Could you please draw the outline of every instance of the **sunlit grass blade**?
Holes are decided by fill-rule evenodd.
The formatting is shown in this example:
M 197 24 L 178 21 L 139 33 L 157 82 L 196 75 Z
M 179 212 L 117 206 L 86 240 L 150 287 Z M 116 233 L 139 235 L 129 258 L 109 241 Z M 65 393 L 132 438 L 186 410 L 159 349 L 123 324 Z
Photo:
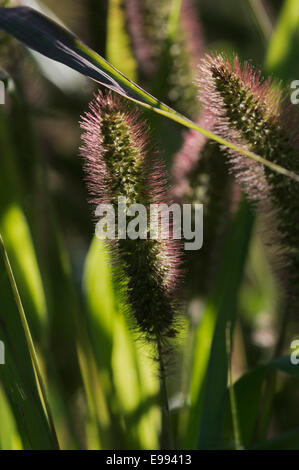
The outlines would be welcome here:
M 9 87 L 9 105 L 1 123 L 0 133 L 1 137 L 0 141 L 3 151 L 1 161 L 3 170 L 0 174 L 1 187 L 0 208 L 0 226 L 26 313 L 33 336 L 39 340 L 39 357 L 45 369 L 50 392 L 49 396 L 58 430 L 60 442 L 64 448 L 80 448 L 81 432 L 76 425 L 76 421 L 72 398 L 77 392 L 83 390 L 77 354 L 78 332 L 84 331 L 84 320 L 79 299 L 73 281 L 68 253 L 64 245 L 50 193 L 44 156 L 37 142 L 27 100 L 21 86 Z M 31 298 L 42 299 L 47 306 L 47 317 L 42 319 L 38 337 L 35 332 L 36 316 L 36 308 L 34 302 L 28 303 Z M 24 203 L 23 194 L 32 194 L 33 204 Z M 13 132 L 14 139 L 9 137 L 11 127 Z M 37 291 L 33 297 L 32 291 L 34 286 Z M 26 208 L 26 217 L 21 207 Z M 46 231 L 47 237 L 40 238 Z M 46 215 L 43 219 L 40 214 Z M 79 326 L 76 325 L 77 318 Z
M 0 229 L 8 251 L 16 272 L 16 277 L 18 281 L 22 286 L 20 290 L 25 301 L 24 302 L 27 308 L 32 307 L 30 318 L 32 322 L 33 332 L 40 340 L 42 333 L 42 329 L 45 325 L 47 320 L 47 311 L 44 292 L 39 269 L 28 223 L 22 210 L 18 204 L 6 205 L 5 210 L 0 202 Z
M 135 102 L 185 126 L 194 129 L 220 144 L 237 151 L 241 154 L 279 173 L 299 182 L 299 176 L 288 170 L 224 139 L 204 129 L 159 101 L 126 77 L 98 54 L 91 49 L 70 32 L 45 16 L 34 10 L 26 7 L 16 7 L 14 8 L 0 8 L 0 27 L 22 42 L 27 46 L 50 58 L 66 65 Z
M 299 35 L 298 31 L 299 25 L 299 2 L 296 0 L 286 0 L 283 4 L 280 15 L 269 45 L 265 66 L 266 70 L 287 81 L 298 79 L 298 73 L 299 71 L 297 58 L 299 45 Z
M 21 437 L 24 448 L 33 449 L 54 449 L 58 447 L 55 431 L 48 405 L 47 398 L 30 332 L 7 254 L 1 238 L 0 243 L 1 254 L 0 265 L 1 310 L 0 315 L 0 335 L 5 347 L 5 364 L 0 366 L 0 379 L 11 406 Z M 47 411 L 48 421 L 42 403 Z
M 35 250 L 29 225 L 21 204 L 22 198 L 24 194 L 16 160 L 16 148 L 14 144 L 9 123 L 9 118 L 0 108 L 0 144 L 1 150 L 0 173 L 0 230 L 12 263 L 14 267 L 16 279 L 20 286 L 20 290 L 25 307 L 30 312 L 29 316 L 34 334 L 40 339 L 41 331 L 47 321 L 47 310 L 44 290 Z
M 143 345 L 136 344 L 127 324 L 127 320 L 122 309 L 122 305 L 114 289 L 108 255 L 101 241 L 95 238 L 92 243 L 85 263 L 84 286 L 88 311 L 88 320 L 90 328 L 91 343 L 99 370 L 102 400 L 97 410 L 97 418 L 99 425 L 100 440 L 103 448 L 112 448 L 114 440 L 118 439 L 119 448 L 129 447 L 140 448 L 157 448 L 160 416 L 156 405 L 159 386 L 157 376 L 143 350 Z M 97 390 L 93 389 L 91 393 L 91 398 L 95 403 Z M 119 423 L 119 416 L 123 416 L 123 424 Z
M 0 405 L 1 415 L 0 438 L 0 450 L 22 450 L 22 443 L 18 432 L 17 427 L 10 405 L 7 399 L 2 386 L 0 384 Z

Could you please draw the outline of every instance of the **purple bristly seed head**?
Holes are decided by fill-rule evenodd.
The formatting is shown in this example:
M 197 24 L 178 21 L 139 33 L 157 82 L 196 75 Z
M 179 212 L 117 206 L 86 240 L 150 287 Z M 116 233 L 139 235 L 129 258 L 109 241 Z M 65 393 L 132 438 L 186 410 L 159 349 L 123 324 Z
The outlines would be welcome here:
M 298 116 L 297 108 L 286 104 L 284 95 L 279 85 L 271 79 L 263 80 L 260 71 L 256 70 L 248 63 L 241 65 L 236 56 L 232 61 L 221 55 L 207 56 L 200 62 L 198 83 L 200 90 L 200 98 L 205 106 L 208 106 L 216 121 L 215 132 L 224 138 L 292 171 L 299 174 Z M 272 208 L 273 222 L 270 232 L 278 232 L 282 256 L 280 262 L 283 273 L 287 272 L 288 287 L 291 291 L 291 295 L 298 298 L 299 274 L 299 192 L 298 183 L 270 170 L 234 151 L 228 150 L 229 159 L 232 170 L 252 200 L 267 214 Z
M 83 143 L 81 150 L 90 198 L 94 207 L 101 203 L 111 203 L 117 209 L 118 196 L 126 197 L 128 204 L 139 203 L 146 207 L 149 222 L 150 204 L 168 203 L 166 177 L 163 165 L 149 146 L 147 129 L 138 113 L 131 111 L 121 100 L 110 93 L 106 96 L 99 93 L 90 106 L 89 112 L 82 118 L 81 126 L 84 132 L 82 137 Z M 176 295 L 180 273 L 180 246 L 176 240 L 152 239 L 140 240 L 127 239 L 114 241 L 110 244 L 112 257 L 115 262 L 115 274 L 120 284 L 135 326 L 146 339 L 162 343 L 176 334 L 177 306 Z

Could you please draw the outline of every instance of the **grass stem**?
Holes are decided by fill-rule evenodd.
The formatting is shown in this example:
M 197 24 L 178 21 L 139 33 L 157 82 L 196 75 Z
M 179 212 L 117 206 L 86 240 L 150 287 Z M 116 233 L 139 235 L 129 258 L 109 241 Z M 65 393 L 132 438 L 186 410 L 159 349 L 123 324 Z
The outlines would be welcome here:
M 242 444 L 240 427 L 238 418 L 237 405 L 235 393 L 232 376 L 231 353 L 232 350 L 231 345 L 231 324 L 232 323 L 228 322 L 226 330 L 226 347 L 228 367 L 228 387 L 229 391 L 232 420 L 234 436 L 235 444 L 235 450 L 242 450 L 245 448 Z
M 163 356 L 162 346 L 160 340 L 157 340 L 158 350 L 159 371 L 160 377 L 160 387 L 162 406 L 162 430 L 161 445 L 162 449 L 166 450 L 170 450 L 174 448 L 173 441 L 171 421 L 171 416 L 170 412 L 169 403 L 168 393 L 166 379 L 166 369 L 164 361 Z

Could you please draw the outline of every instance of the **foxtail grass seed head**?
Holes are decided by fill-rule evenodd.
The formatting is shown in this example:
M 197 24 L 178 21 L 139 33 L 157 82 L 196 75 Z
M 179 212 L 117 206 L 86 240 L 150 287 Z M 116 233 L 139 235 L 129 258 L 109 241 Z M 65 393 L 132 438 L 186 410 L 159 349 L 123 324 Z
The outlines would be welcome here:
M 198 82 L 200 93 L 200 98 L 205 106 L 208 106 L 216 122 L 215 131 L 226 139 L 244 147 L 285 168 L 299 174 L 299 166 L 298 113 L 296 107 L 288 104 L 280 86 L 271 79 L 263 80 L 260 72 L 247 63 L 241 64 L 236 56 L 232 61 L 221 55 L 207 56 L 200 62 Z M 229 161 L 234 173 L 243 186 L 251 200 L 267 214 L 272 213 L 270 232 L 279 236 L 280 267 L 285 279 L 291 298 L 299 300 L 299 190 L 298 183 L 244 157 L 233 150 L 229 150 Z M 278 237 L 272 236 L 273 245 Z
M 168 204 L 166 176 L 163 166 L 154 151 L 150 148 L 147 128 L 138 113 L 129 109 L 121 100 L 110 93 L 104 97 L 100 92 L 90 105 L 89 112 L 83 117 L 81 125 L 83 132 L 83 144 L 81 151 L 91 203 L 95 209 L 99 204 L 108 203 L 117 209 L 118 197 L 126 198 L 127 204 L 142 204 L 148 212 L 150 204 Z M 114 273 L 135 326 L 146 339 L 164 345 L 168 338 L 175 336 L 178 310 L 176 296 L 180 274 L 180 246 L 177 240 L 157 238 L 155 239 L 120 239 L 109 241 L 114 268 Z

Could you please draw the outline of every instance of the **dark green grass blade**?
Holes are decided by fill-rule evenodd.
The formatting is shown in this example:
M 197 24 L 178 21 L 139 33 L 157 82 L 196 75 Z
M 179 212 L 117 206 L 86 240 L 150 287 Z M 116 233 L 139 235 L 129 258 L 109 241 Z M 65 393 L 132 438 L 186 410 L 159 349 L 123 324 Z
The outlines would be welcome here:
M 161 108 L 168 109 L 168 107 L 162 104 L 119 72 L 103 58 L 84 44 L 72 33 L 40 13 L 30 8 L 24 7 L 18 7 L 14 8 L 0 8 L 0 26 L 7 32 L 22 42 L 27 46 L 54 60 L 62 63 L 89 77 L 103 85 L 121 94 L 137 100 L 142 100 L 147 104 L 153 106 L 157 106 L 161 105 Z
M 251 448 L 251 450 L 299 450 L 299 427 L 293 430 L 274 437 L 274 438 L 263 442 Z
M 249 208 L 248 203 L 244 200 L 232 225 L 230 235 L 226 241 L 224 258 L 218 276 L 214 291 L 206 305 L 201 322 L 196 333 L 193 364 L 192 369 L 191 398 L 192 403 L 183 443 L 184 448 L 195 449 L 197 444 L 200 449 L 219 448 L 223 435 L 225 416 L 225 411 L 227 404 L 227 383 L 226 328 L 229 321 L 233 326 L 237 305 L 238 295 L 243 276 L 243 271 L 252 229 L 254 218 Z
M 286 82 L 298 79 L 299 70 L 298 61 L 299 33 L 299 4 L 298 0 L 286 0 L 282 5 L 281 11 L 274 31 L 272 35 L 267 54 L 266 61 L 266 69 Z
M 240 428 L 243 441 L 245 448 L 250 448 L 252 445 L 262 398 L 262 389 L 269 368 L 274 368 L 293 376 L 298 379 L 299 377 L 299 370 L 298 365 L 292 364 L 290 356 L 283 356 L 263 365 L 258 366 L 257 368 L 241 377 L 235 384 L 234 388 L 236 395 Z M 267 449 L 279 449 L 281 445 L 282 448 L 291 449 L 297 437 L 297 449 L 299 445 L 298 436 L 298 429 L 275 437 L 268 441 L 263 441 L 252 448 Z M 225 434 L 225 439 L 231 446 L 232 440 L 231 419 L 229 410 L 227 410 L 227 414 Z
M 17 148 L 16 142 L 11 132 L 13 119 L 11 113 L 7 113 L 1 105 L 0 112 L 0 229 L 11 262 L 14 268 L 14 273 L 19 286 L 25 310 L 28 312 L 28 320 L 30 321 L 32 332 L 35 338 L 39 340 L 42 330 L 47 322 L 47 309 L 44 290 L 37 259 L 36 251 L 32 240 L 32 236 L 28 220 L 23 209 L 23 202 L 26 195 L 18 165 L 16 152 Z M 16 126 L 16 120 L 13 125 Z
M 242 442 L 245 448 L 248 448 L 252 443 L 260 407 L 262 387 L 264 382 L 267 370 L 267 366 L 261 365 L 252 371 L 242 376 L 234 385 L 234 389 L 236 397 L 238 417 Z M 227 443 L 226 447 L 233 447 L 233 437 L 231 411 L 227 407 L 226 414 L 226 422 L 224 439 Z

